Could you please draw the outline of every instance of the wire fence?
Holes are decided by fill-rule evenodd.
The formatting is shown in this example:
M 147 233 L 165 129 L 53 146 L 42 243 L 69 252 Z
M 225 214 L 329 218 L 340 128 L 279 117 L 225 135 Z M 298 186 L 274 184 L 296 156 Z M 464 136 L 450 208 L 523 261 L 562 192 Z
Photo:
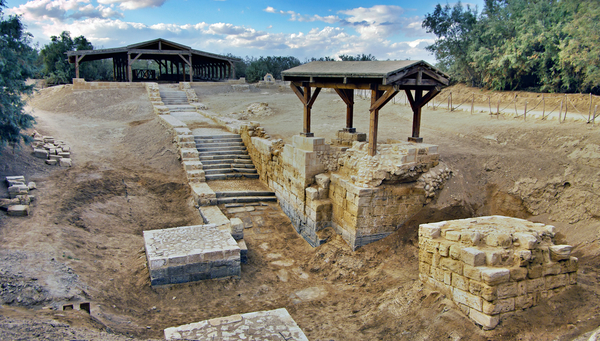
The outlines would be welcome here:
M 595 125 L 595 121 L 600 115 L 598 108 L 600 104 L 600 97 L 592 94 L 562 94 L 558 95 L 546 94 L 537 95 L 532 93 L 516 94 L 509 100 L 506 93 L 482 94 L 461 92 L 453 95 L 452 89 L 446 89 L 431 100 L 425 107 L 431 110 L 444 109 L 448 112 L 459 110 L 470 111 L 472 115 L 475 111 L 488 112 L 492 116 L 506 115 L 526 119 L 533 116 L 545 120 L 556 117 L 559 123 L 564 123 L 568 117 L 580 119 L 589 124 Z M 393 104 L 410 105 L 405 92 L 400 92 L 392 99 Z M 370 99 L 371 90 L 357 90 L 356 95 L 363 99 Z

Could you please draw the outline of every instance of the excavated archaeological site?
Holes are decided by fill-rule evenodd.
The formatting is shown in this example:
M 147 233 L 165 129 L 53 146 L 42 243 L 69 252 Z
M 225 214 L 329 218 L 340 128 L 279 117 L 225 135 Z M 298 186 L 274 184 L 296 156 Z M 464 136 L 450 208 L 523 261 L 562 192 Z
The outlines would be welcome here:
M 422 107 L 420 139 L 414 139 L 413 111 L 401 101 L 391 101 L 380 109 L 376 148 L 369 143 L 369 111 L 376 101 L 354 93 L 354 128 L 345 121 L 346 104 L 341 93 L 324 89 L 307 107 L 312 111 L 312 132 L 303 127 L 303 104 L 288 83 L 267 79 L 256 84 L 234 81 L 171 84 L 87 82 L 76 78 L 73 85 L 40 89 L 29 100 L 28 108 L 36 118 L 33 144 L 2 151 L 0 175 L 4 181 L 0 227 L 0 339 L 173 340 L 595 340 L 600 334 L 600 135 L 596 126 L 574 119 L 561 122 L 530 117 L 525 121 L 506 116 Z M 454 97 L 465 90 L 457 86 Z

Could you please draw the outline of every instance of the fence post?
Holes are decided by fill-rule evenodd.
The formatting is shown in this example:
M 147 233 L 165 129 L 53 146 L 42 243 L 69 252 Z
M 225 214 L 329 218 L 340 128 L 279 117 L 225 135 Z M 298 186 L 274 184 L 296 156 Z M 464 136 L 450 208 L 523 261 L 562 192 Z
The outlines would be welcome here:
M 568 109 L 568 102 L 569 104 L 567 94 L 565 94 L 565 101 L 566 103 L 565 108 L 565 112 L 563 122 L 566 122 L 566 120 Z
M 561 99 L 561 103 L 559 113 L 559 115 L 558 119 L 559 123 L 562 123 L 561 119 L 562 117 L 562 113 L 563 103 L 564 99 Z
M 471 111 L 471 115 L 473 114 L 474 108 L 474 98 L 475 96 L 473 92 L 472 97 Z
M 518 116 L 517 109 L 517 96 L 515 93 L 514 104 L 515 112 L 515 116 Z
M 527 102 L 528 104 L 527 100 L 525 103 L 524 112 L 524 121 L 526 121 L 527 107 Z
M 451 100 L 452 92 L 449 93 L 448 102 L 448 111 L 451 111 Z
M 542 121 L 545 117 L 545 96 L 546 95 L 542 94 L 542 98 L 543 108 Z
M 588 124 L 590 121 L 591 114 L 592 104 L 592 94 L 590 93 L 589 95 L 590 101 L 588 115 Z

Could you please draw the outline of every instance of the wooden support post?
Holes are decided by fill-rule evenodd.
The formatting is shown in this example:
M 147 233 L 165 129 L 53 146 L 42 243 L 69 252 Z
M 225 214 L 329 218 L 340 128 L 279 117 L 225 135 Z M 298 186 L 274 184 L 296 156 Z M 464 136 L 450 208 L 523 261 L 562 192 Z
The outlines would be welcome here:
M 407 139 L 411 142 L 415 142 L 419 143 L 424 140 L 420 137 L 419 138 L 420 132 L 421 114 L 421 110 L 422 106 L 417 104 L 417 105 L 413 107 L 413 117 L 412 136 Z M 422 99 L 423 95 L 423 90 L 415 90 L 415 102 L 420 103 Z
M 353 126 L 353 118 L 354 96 L 354 89 L 338 89 L 334 89 L 345 103 L 347 107 L 346 114 L 346 125 L 344 131 L 353 133 L 357 131 Z
M 377 102 L 383 93 L 382 91 L 376 90 L 371 90 L 371 103 L 370 116 L 369 139 L 369 156 L 375 156 L 377 152 L 377 139 L 378 123 L 379 107 L 375 106 Z
M 193 72 L 194 74 L 192 59 L 192 54 L 190 54 L 189 57 L 189 65 L 190 71 L 189 69 L 190 82 L 193 82 Z
M 298 84 L 293 82 L 290 83 L 290 87 L 302 102 L 304 107 L 303 124 L 303 130 L 300 134 L 306 137 L 313 137 L 314 135 L 311 131 L 311 109 L 317 97 L 321 90 L 320 86 L 316 88 L 314 93 L 311 97 L 311 88 L 309 84 L 307 83 Z
M 131 59 L 130 54 L 127 54 L 127 62 L 128 82 L 132 82 L 132 76 Z

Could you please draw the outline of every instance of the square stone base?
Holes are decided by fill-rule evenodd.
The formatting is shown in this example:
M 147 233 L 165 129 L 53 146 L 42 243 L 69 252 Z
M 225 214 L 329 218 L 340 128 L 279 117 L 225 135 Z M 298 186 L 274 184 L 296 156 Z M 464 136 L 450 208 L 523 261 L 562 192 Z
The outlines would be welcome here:
M 145 246 L 152 286 L 159 285 L 184 283 L 206 279 L 211 279 L 227 277 L 239 277 L 241 268 L 240 263 L 240 249 L 237 243 L 229 233 L 213 225 L 197 225 L 157 230 L 144 231 Z
M 164 330 L 165 338 L 167 341 L 174 340 L 283 340 L 308 341 L 308 339 L 284 307 L 276 310 L 255 312 L 212 319 L 180 326 L 168 328 Z

